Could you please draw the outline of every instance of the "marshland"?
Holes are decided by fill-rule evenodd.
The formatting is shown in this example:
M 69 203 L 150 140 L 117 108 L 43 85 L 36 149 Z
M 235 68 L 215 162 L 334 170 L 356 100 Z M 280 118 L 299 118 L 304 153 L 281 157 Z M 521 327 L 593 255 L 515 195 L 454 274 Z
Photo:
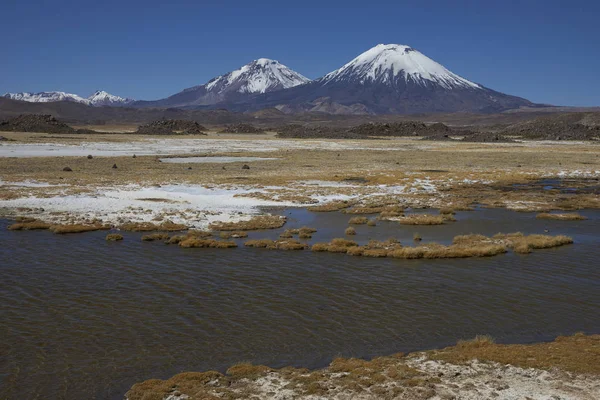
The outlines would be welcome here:
M 576 366 L 577 353 L 598 361 L 598 338 L 574 333 L 599 333 L 598 270 L 600 151 L 595 143 L 572 142 L 456 143 L 403 138 L 361 140 L 283 139 L 267 133 L 219 136 L 216 129 L 206 135 L 159 138 L 121 134 L 79 134 L 74 136 L 6 132 L 11 141 L 0 146 L 0 255 L 2 260 L 0 289 L 3 338 L 0 391 L 6 397 L 124 398 L 163 399 L 170 395 L 222 396 L 226 398 L 269 397 L 272 390 L 300 396 L 412 396 L 419 399 L 470 388 L 453 373 L 465 374 L 465 364 L 485 378 L 502 370 L 492 362 L 513 365 L 495 385 L 475 382 L 479 394 L 505 396 L 504 384 L 525 390 L 524 375 L 544 376 L 544 369 L 557 368 L 570 376 L 552 376 L 577 387 L 583 374 L 598 374 Z M 519 358 L 513 347 L 540 341 L 539 347 L 562 335 L 558 357 Z M 216 158 L 206 163 L 165 163 L 172 156 Z M 210 389 L 198 383 L 208 379 L 219 383 Z M 549 386 L 548 394 L 563 395 Z M 402 351 L 409 356 L 390 356 Z

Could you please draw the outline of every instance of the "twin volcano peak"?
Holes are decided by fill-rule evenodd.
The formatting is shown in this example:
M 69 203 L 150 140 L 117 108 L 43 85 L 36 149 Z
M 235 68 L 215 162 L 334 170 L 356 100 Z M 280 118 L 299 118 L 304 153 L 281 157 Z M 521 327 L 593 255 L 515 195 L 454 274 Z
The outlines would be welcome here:
M 228 91 L 234 91 L 240 93 L 264 93 L 293 87 L 310 81 L 309 79 L 275 60 L 264 58 L 260 58 L 243 66 L 238 69 L 210 80 L 205 86 L 206 90 L 210 92 L 222 93 Z
M 410 46 L 398 44 L 379 44 L 358 56 L 340 68 L 324 76 L 321 80 L 324 84 L 332 82 L 357 82 L 362 84 L 371 83 L 381 83 L 393 85 L 398 78 L 402 79 L 405 84 L 412 83 L 423 86 L 440 86 L 444 89 L 450 90 L 456 88 L 481 89 L 481 86 L 453 73 L 441 65 Z

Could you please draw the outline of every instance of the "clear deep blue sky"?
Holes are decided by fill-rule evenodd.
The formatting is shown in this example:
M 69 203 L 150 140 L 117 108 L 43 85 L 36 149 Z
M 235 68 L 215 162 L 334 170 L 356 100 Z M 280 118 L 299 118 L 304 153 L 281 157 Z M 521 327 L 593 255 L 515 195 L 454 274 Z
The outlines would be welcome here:
M 410 45 L 462 76 L 496 90 L 524 97 L 536 102 L 565 105 L 600 106 L 600 1 L 513 0 L 447 1 L 271 1 L 173 1 L 0 0 L 0 92 L 61 90 L 87 96 L 97 89 L 138 99 L 154 99 L 168 96 L 188 87 L 200 84 L 260 57 L 276 59 L 310 78 L 316 78 L 339 67 L 362 52 L 379 43 L 397 43 Z

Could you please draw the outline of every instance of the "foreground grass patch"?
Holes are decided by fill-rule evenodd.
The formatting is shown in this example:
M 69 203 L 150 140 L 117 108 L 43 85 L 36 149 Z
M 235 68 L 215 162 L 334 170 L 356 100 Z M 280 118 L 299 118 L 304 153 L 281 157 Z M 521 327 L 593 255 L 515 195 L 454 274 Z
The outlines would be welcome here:
M 457 345 L 441 349 L 405 355 L 401 353 L 369 360 L 337 357 L 326 368 L 315 370 L 290 367 L 276 369 L 263 365 L 240 363 L 232 366 L 224 374 L 214 371 L 180 373 L 166 380 L 152 379 L 134 385 L 126 395 L 129 400 L 162 400 L 166 398 L 213 399 L 263 398 L 278 399 L 285 391 L 287 398 L 307 399 L 324 398 L 407 399 L 422 400 L 430 398 L 494 398 L 487 396 L 473 396 L 474 382 L 481 390 L 487 385 L 487 393 L 496 393 L 498 381 L 509 379 L 512 375 L 507 370 L 506 365 L 543 370 L 557 369 L 573 373 L 594 386 L 600 374 L 600 335 L 575 334 L 556 338 L 553 342 L 522 345 L 508 345 L 496 344 L 490 336 L 478 336 L 474 340 L 460 341 Z M 557 372 L 553 377 L 551 385 L 568 384 L 573 377 Z M 500 363 L 481 368 L 474 375 L 470 363 L 474 360 Z M 460 388 L 456 379 L 463 372 L 469 375 L 468 379 L 470 383 Z M 429 370 L 425 364 L 437 363 L 441 368 Z M 449 397 L 448 388 L 460 391 Z M 584 394 L 588 399 L 587 392 L 570 392 Z
M 559 336 L 553 342 L 524 345 L 511 344 L 513 345 L 497 344 L 488 336 L 478 337 L 468 341 L 459 341 L 457 345 L 440 350 L 433 351 L 429 353 L 430 358 L 457 364 L 463 364 L 474 359 L 497 362 L 503 364 L 509 364 L 525 368 L 549 369 L 555 367 L 568 371 L 578 373 L 600 374 L 600 335 L 586 335 L 580 333 L 570 336 Z

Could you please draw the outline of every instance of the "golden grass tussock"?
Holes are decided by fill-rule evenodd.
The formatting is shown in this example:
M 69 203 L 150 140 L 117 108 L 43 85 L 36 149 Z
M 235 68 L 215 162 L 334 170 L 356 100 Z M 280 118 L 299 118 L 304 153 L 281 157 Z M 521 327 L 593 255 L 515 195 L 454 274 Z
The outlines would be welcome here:
M 327 243 L 317 243 L 312 246 L 311 250 L 315 252 L 325 252 L 342 253 L 346 253 L 350 247 L 358 246 L 358 244 L 354 241 L 341 238 L 334 238 L 331 242 Z
M 167 240 L 166 239 L 165 244 L 178 244 L 182 241 L 187 239 L 191 237 L 190 236 L 184 235 L 174 235 Z
M 244 231 L 268 229 L 276 229 L 282 227 L 286 222 L 286 216 L 278 216 L 264 215 L 254 217 L 249 220 L 234 222 L 215 222 L 210 224 L 208 229 L 220 231 Z
M 400 224 L 407 225 L 441 225 L 448 221 L 447 217 L 444 217 L 444 215 L 419 214 L 412 214 L 406 216 L 400 217 L 397 219 Z
M 124 239 L 123 235 L 116 233 L 110 233 L 112 234 L 108 234 L 105 239 L 107 241 L 120 241 Z
M 537 220 L 538 219 L 544 219 L 557 220 L 566 221 L 585 220 L 588 218 L 578 213 L 544 213 L 540 213 L 536 215 Z
M 57 234 L 79 233 L 110 229 L 110 227 L 106 225 L 98 224 L 91 225 L 77 224 L 65 224 L 63 225 L 52 225 L 49 230 Z
M 12 224 L 7 228 L 10 230 L 43 230 L 48 229 L 53 225 L 36 219 L 26 219 L 16 223 Z
M 248 363 L 239 363 L 229 368 L 225 373 L 230 376 L 234 379 L 256 379 L 260 377 L 264 376 L 268 373 L 273 371 L 273 369 L 269 367 L 262 365 L 255 365 Z
M 419 242 L 422 241 L 422 238 L 420 234 L 418 233 L 414 233 L 413 235 L 413 239 L 415 242 Z
M 375 219 L 371 219 L 367 222 L 367 226 L 373 227 L 377 225 L 377 223 Z
M 213 239 L 205 239 L 190 237 L 183 239 L 179 242 L 179 246 L 185 248 L 233 248 L 238 247 L 236 243 L 232 241 L 221 241 Z
M 288 239 L 277 240 L 263 239 L 258 239 L 256 240 L 249 240 L 244 243 L 244 246 L 248 247 L 261 248 L 276 250 L 303 250 L 308 248 L 307 244 L 296 241 L 298 240 Z
M 506 246 L 499 244 L 491 244 L 471 245 L 467 246 L 461 245 L 454 245 L 446 246 L 435 243 L 427 243 L 429 244 L 412 247 L 405 247 L 391 251 L 388 255 L 393 258 L 410 259 L 422 259 L 464 258 L 475 257 L 489 257 L 507 252 Z
M 533 249 L 544 249 L 558 247 L 573 243 L 573 239 L 570 237 L 562 235 L 552 236 L 548 235 L 534 234 L 527 236 L 519 232 L 515 233 L 505 234 L 497 234 L 492 237 L 493 240 L 504 243 L 514 251 L 517 253 L 524 254 L 530 253 Z
M 328 212 L 339 211 L 350 207 L 354 204 L 349 201 L 334 201 L 332 202 L 326 203 L 318 205 L 307 207 L 307 210 L 314 212 Z
M 448 214 L 452 215 L 455 214 L 455 209 L 450 207 L 443 207 L 439 209 L 439 213 L 443 215 L 444 214 Z
M 170 238 L 169 234 L 163 233 L 152 233 L 154 234 L 143 235 L 141 239 L 143 241 L 150 241 L 169 240 Z
M 474 359 L 489 362 L 497 362 L 504 365 L 508 364 L 524 368 L 535 368 L 548 370 L 554 368 L 559 368 L 565 371 L 584 374 L 600 374 L 600 335 L 585 335 L 580 333 L 570 336 L 559 336 L 553 342 L 530 344 L 498 344 L 488 336 L 478 336 L 474 340 L 457 342 L 457 345 L 440 350 L 435 350 L 428 352 L 430 358 L 457 364 L 464 364 Z
M 294 235 L 291 230 L 287 229 L 278 236 L 281 238 L 286 239 L 293 238 Z
M 360 225 L 367 224 L 369 220 L 365 217 L 352 217 L 348 222 L 348 224 L 353 225 Z
M 119 229 L 123 231 L 139 232 L 162 231 L 166 231 L 170 232 L 177 231 L 182 231 L 187 230 L 187 226 L 181 224 L 177 224 L 170 221 L 166 221 L 159 224 L 149 222 L 130 222 L 120 225 Z
M 349 236 L 352 235 L 356 235 L 357 232 L 356 232 L 355 228 L 351 227 L 349 227 L 345 229 L 345 235 Z
M 377 219 L 380 220 L 393 220 L 404 215 L 404 209 L 400 207 L 399 207 L 395 209 L 382 211 L 378 216 Z
M 230 232 L 226 231 L 228 232 L 221 232 L 218 236 L 222 239 L 239 238 L 244 238 L 248 237 L 248 233 L 243 231 L 234 231 Z

